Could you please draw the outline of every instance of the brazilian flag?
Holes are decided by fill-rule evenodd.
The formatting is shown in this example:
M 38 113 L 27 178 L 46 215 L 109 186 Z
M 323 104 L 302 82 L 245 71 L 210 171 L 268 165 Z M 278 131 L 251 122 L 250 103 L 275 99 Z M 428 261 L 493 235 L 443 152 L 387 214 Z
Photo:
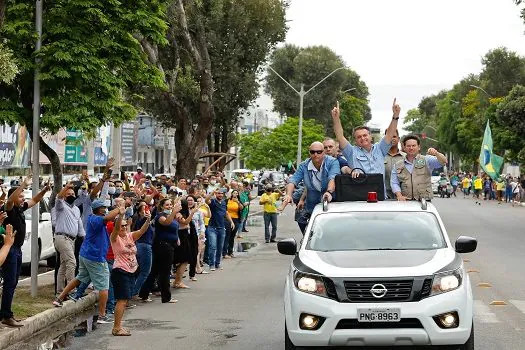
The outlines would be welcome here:
M 504 161 L 503 157 L 501 157 L 493 153 L 493 144 L 490 126 L 488 120 L 487 123 L 481 148 L 479 160 L 480 160 L 480 164 L 485 173 L 490 176 L 493 180 L 497 180 L 500 176 L 500 171 Z

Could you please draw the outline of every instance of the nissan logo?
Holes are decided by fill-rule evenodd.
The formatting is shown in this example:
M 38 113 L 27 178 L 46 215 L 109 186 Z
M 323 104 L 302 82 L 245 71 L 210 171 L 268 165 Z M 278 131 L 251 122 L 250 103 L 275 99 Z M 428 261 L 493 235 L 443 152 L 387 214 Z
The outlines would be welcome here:
M 388 290 L 387 290 L 385 286 L 381 284 L 374 284 L 370 290 L 371 294 L 376 298 L 382 298 L 386 295 Z

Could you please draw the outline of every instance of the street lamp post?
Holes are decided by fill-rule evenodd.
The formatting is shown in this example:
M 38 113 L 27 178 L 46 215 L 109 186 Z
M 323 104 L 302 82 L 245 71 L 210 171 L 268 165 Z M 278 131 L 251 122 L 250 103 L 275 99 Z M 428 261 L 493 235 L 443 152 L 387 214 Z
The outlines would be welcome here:
M 304 100 L 304 96 L 310 92 L 327 79 L 338 71 L 347 68 L 345 67 L 340 67 L 336 69 L 330 73 L 311 88 L 305 92 L 304 88 L 304 84 L 301 84 L 301 87 L 299 91 L 296 89 L 278 73 L 270 66 L 267 67 L 274 73 L 282 80 L 294 91 L 298 94 L 300 99 L 299 123 L 298 137 L 297 162 L 297 167 L 301 163 L 302 159 L 301 152 L 302 154 L 302 136 L 303 114 Z M 350 89 L 346 91 L 353 90 Z
M 40 124 L 39 120 L 41 111 L 40 92 L 40 84 L 38 78 L 38 58 L 36 61 L 34 80 L 33 122 L 33 131 L 32 140 L 33 144 L 32 165 L 33 180 L 32 187 L 32 194 L 34 198 L 39 193 L 40 189 L 39 176 L 40 178 L 39 156 Z M 39 204 L 32 206 L 31 243 L 31 296 L 36 298 L 38 291 L 38 277 L 39 251 L 38 242 L 39 208 Z M 42 0 L 36 0 L 36 6 L 35 21 L 37 37 L 35 52 L 39 52 L 41 48 L 42 26 Z M 62 184 L 55 184 L 56 187 Z
M 469 86 L 479 90 L 483 92 L 490 98 L 492 97 L 487 91 L 482 88 L 482 87 L 470 84 Z

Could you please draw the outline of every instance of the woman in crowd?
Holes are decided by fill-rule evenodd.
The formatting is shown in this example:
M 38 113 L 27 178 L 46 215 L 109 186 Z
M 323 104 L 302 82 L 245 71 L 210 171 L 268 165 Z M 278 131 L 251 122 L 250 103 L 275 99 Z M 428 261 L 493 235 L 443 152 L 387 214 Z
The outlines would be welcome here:
M 129 331 L 121 326 L 122 317 L 127 304 L 133 295 L 135 284 L 135 273 L 138 266 L 136 257 L 137 249 L 135 243 L 146 231 L 150 224 L 150 216 L 148 212 L 145 217 L 146 219 L 140 229 L 141 230 L 131 232 L 128 230 L 129 226 L 128 222 L 125 217 L 126 209 L 122 204 L 119 208 L 119 216 L 116 221 L 114 229 L 111 234 L 110 240 L 114 255 L 114 264 L 111 273 L 111 279 L 114 289 L 114 294 L 116 301 L 114 325 L 111 333 L 115 336 L 128 336 L 132 334 Z
M 205 227 L 205 234 L 204 238 L 199 238 L 199 257 L 200 265 L 199 263 L 200 270 L 199 274 L 208 273 L 204 268 L 204 264 L 207 264 L 208 250 L 208 245 L 207 241 L 208 237 L 208 225 L 211 217 L 211 213 L 210 209 L 208 205 L 205 201 L 206 193 L 203 189 L 203 194 L 199 197 L 198 202 L 199 211 L 203 214 Z
M 202 251 L 203 249 L 200 250 L 201 242 L 205 234 L 205 230 L 204 215 L 199 209 L 196 197 L 189 195 L 187 198 L 188 208 L 191 210 L 197 209 L 194 214 L 192 220 L 193 225 L 190 228 L 189 242 L 190 246 L 190 263 L 189 276 L 192 281 L 197 281 L 195 275 L 197 273 L 201 274 L 203 270 L 200 263 L 199 251 Z
M 171 199 L 166 198 L 159 201 L 159 206 L 158 213 L 155 219 L 155 236 L 152 248 L 153 254 L 153 263 L 151 271 L 148 277 L 144 283 L 139 293 L 139 297 L 144 301 L 148 300 L 150 291 L 153 287 L 155 281 L 158 276 L 158 285 L 161 292 L 161 299 L 162 303 L 175 303 L 178 301 L 171 298 L 170 284 L 169 284 L 171 269 L 174 259 L 175 250 L 180 244 L 178 233 L 179 225 L 175 218 L 181 209 L 181 204 L 177 201 L 174 206 Z
M 178 233 L 180 241 L 180 244 L 176 247 L 173 262 L 176 267 L 175 279 L 173 283 L 173 288 L 182 288 L 186 289 L 190 288 L 182 282 L 183 275 L 189 262 L 191 261 L 190 244 L 190 232 L 192 228 L 195 232 L 195 226 L 192 221 L 193 217 L 198 210 L 195 206 L 190 212 L 187 199 L 183 199 L 181 202 L 181 211 L 177 214 L 176 219 L 179 224 L 179 229 Z
M 223 248 L 223 258 L 228 259 L 233 257 L 233 248 L 237 232 L 240 226 L 241 214 L 244 207 L 242 203 L 240 202 L 239 191 L 233 190 L 231 193 L 230 197 L 227 201 L 227 212 L 233 220 L 234 226 L 232 229 L 229 225 L 226 225 L 226 235 Z
M 138 273 L 133 292 L 134 299 L 141 299 L 137 297 L 140 289 L 151 271 L 152 259 L 153 229 L 150 223 L 147 227 L 146 231 L 136 242 L 137 251 Z M 141 201 L 137 207 L 137 211 L 132 224 L 133 230 L 141 228 L 151 215 L 149 208 L 145 202 Z M 152 301 L 149 298 L 145 301 Z

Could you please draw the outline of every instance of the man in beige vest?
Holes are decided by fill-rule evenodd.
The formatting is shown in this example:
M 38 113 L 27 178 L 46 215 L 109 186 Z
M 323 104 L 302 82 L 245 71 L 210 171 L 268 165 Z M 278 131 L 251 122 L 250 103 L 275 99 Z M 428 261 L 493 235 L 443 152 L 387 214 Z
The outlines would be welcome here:
M 407 153 L 403 160 L 397 162 L 394 166 L 391 173 L 391 187 L 397 199 L 401 201 L 408 200 L 417 200 L 424 198 L 427 200 L 431 200 L 433 196 L 431 181 L 431 176 L 432 170 L 439 168 L 447 163 L 446 157 L 433 148 L 429 148 L 426 156 L 420 155 L 420 140 L 418 136 L 414 135 L 407 135 L 402 139 L 403 149 Z

